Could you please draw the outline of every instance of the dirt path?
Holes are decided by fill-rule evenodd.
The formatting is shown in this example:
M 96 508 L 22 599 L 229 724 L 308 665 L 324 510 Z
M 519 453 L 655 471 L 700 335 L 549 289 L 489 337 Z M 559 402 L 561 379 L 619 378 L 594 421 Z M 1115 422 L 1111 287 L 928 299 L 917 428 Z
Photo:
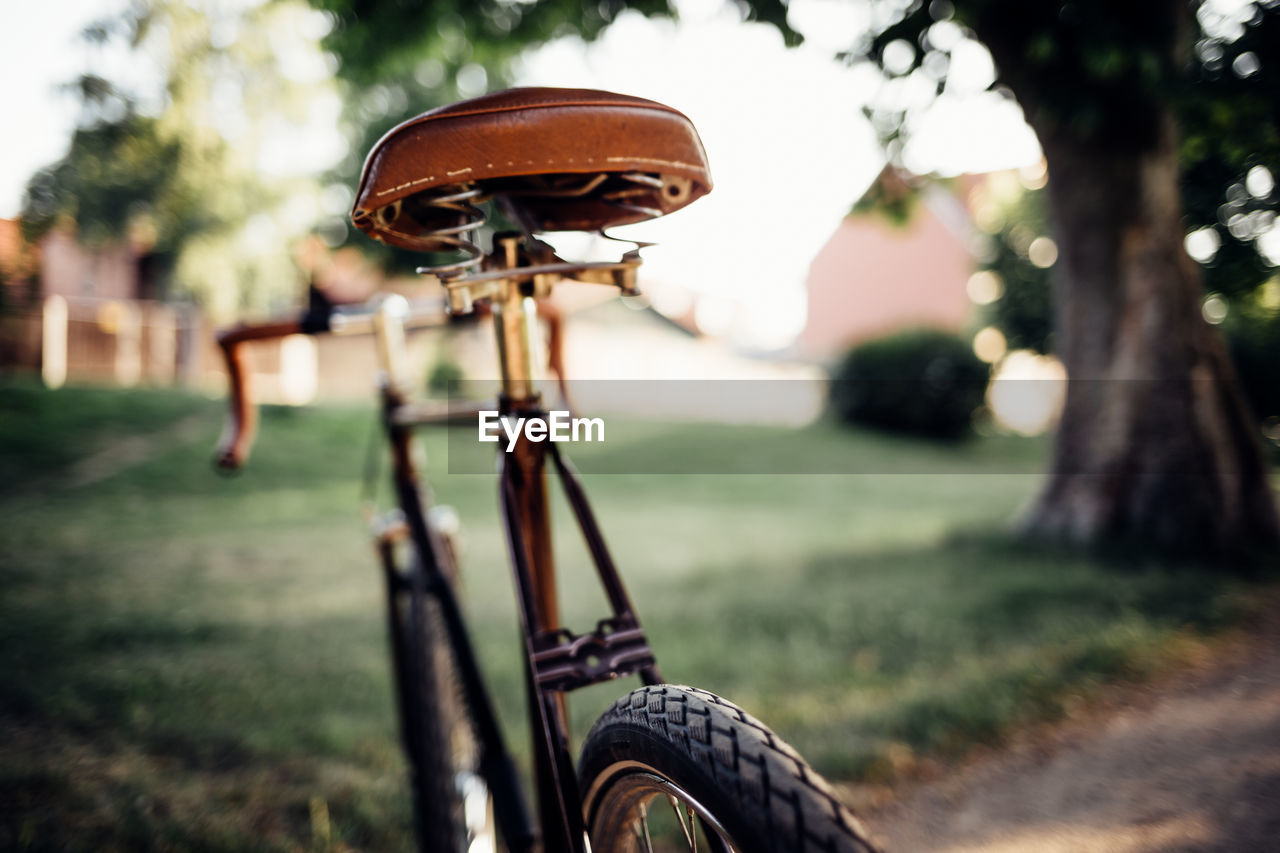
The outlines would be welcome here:
M 952 853 L 1134 853 L 1202 851 L 1280 852 L 1280 617 L 1275 615 L 1280 598 L 1273 596 L 1268 617 L 1246 637 L 1222 642 L 1207 664 L 1148 689 L 1127 691 L 1121 709 L 1099 712 L 1026 740 L 942 779 L 919 786 L 891 805 L 865 815 L 867 825 L 890 853 L 933 851 Z

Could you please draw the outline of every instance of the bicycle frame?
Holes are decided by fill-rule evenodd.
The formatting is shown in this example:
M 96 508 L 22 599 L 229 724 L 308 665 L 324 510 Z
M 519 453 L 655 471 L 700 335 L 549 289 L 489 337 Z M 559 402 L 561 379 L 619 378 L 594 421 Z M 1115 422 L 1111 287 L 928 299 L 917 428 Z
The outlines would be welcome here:
M 499 454 L 499 499 L 521 624 L 542 849 L 584 851 L 585 830 L 575 770 L 570 754 L 565 694 L 578 688 L 635 673 L 648 685 L 661 683 L 656 662 L 577 475 L 555 445 L 528 441 L 522 435 L 510 454 Z M 425 421 L 404 393 L 406 370 L 403 317 L 393 301 L 384 301 L 373 322 L 383 379 L 381 389 L 383 419 L 392 450 L 393 482 L 420 571 L 410 577 L 437 597 L 481 750 L 480 768 L 493 796 L 496 819 L 511 850 L 536 849 L 538 836 L 531 825 L 512 760 L 505 747 L 451 585 L 444 580 L 452 559 L 428 521 L 420 478 L 411 451 L 413 427 Z M 503 236 L 487 262 L 510 275 L 489 280 L 504 388 L 498 405 L 501 415 L 543 416 L 535 386 L 537 364 L 536 303 L 532 296 L 532 273 L 520 271 L 518 240 Z M 578 635 L 561 626 L 553 561 L 546 474 L 549 455 L 590 553 L 612 612 L 589 631 Z M 378 539 L 387 581 L 388 607 L 394 607 L 402 575 L 394 564 L 393 533 L 387 530 Z M 398 672 L 406 650 L 393 648 Z

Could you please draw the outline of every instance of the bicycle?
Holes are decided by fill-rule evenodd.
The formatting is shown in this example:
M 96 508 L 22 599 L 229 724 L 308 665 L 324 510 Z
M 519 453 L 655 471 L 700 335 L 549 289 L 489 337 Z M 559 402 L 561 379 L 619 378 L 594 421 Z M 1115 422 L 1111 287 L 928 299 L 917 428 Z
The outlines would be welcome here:
M 768 728 L 740 708 L 705 691 L 666 683 L 575 471 L 555 444 L 520 437 L 509 453 L 498 452 L 499 493 L 522 636 L 539 819 L 533 820 L 475 657 L 454 587 L 458 567 L 411 454 L 412 429 L 437 418 L 437 410 L 409 400 L 405 353 L 405 329 L 442 322 L 439 307 L 416 308 L 400 297 L 385 297 L 367 310 L 336 309 L 316 298 L 303 318 L 230 330 L 219 337 L 230 377 L 231 413 L 217 459 L 224 469 L 243 465 L 253 439 L 254 419 L 242 343 L 294 334 L 374 332 L 381 370 L 380 397 L 398 510 L 374 520 L 374 538 L 383 570 L 400 729 L 410 771 L 420 848 L 425 852 L 494 849 L 499 837 L 510 851 L 653 851 L 662 815 L 676 843 L 690 850 L 782 851 L 875 849 L 829 785 Z M 351 217 L 357 227 L 389 245 L 450 255 L 448 260 L 418 269 L 444 285 L 449 315 L 467 315 L 486 302 L 494 318 L 501 375 L 498 411 L 514 418 L 544 416 L 537 389 L 537 304 L 561 279 L 603 284 L 634 295 L 642 243 L 613 262 L 566 262 L 533 233 L 566 230 L 595 231 L 652 218 L 689 204 L 712 189 L 702 144 L 688 117 L 654 101 L 590 90 L 516 89 L 430 111 L 391 130 L 375 145 L 366 162 Z M 551 548 L 546 469 L 554 467 L 591 556 L 611 610 L 591 630 L 575 634 L 560 624 Z M 606 710 L 583 741 L 576 769 L 570 754 L 565 695 L 575 689 L 624 676 L 638 676 L 642 684 Z M 478 203 L 495 199 L 523 231 L 498 233 L 486 254 L 472 237 L 486 219 Z

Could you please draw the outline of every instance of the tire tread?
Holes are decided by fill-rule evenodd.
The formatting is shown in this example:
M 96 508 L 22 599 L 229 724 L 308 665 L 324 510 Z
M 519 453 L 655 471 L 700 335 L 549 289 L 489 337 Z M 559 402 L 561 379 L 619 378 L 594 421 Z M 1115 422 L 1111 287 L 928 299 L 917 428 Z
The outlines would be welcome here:
M 874 853 L 875 849 L 857 820 L 839 799 L 832 787 L 808 766 L 801 756 L 757 719 L 738 706 L 707 691 L 685 686 L 657 685 L 640 688 L 616 701 L 596 723 L 583 744 L 583 768 L 594 741 L 618 725 L 646 729 L 703 771 L 721 791 L 732 791 L 741 809 L 763 825 L 765 849 L 772 851 L 850 851 L 854 853 Z

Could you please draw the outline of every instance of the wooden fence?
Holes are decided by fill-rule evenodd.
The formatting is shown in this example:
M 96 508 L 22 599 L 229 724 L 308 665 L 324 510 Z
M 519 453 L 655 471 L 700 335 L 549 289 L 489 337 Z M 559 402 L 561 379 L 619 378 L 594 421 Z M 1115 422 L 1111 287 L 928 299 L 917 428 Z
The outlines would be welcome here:
M 112 384 L 127 387 L 143 384 L 165 385 L 200 382 L 207 360 L 207 332 L 200 312 L 196 308 L 143 300 L 105 299 L 54 295 L 45 298 L 36 310 L 14 312 L 0 320 L 0 355 L 7 366 L 38 370 L 46 385 L 57 388 L 69 380 Z

